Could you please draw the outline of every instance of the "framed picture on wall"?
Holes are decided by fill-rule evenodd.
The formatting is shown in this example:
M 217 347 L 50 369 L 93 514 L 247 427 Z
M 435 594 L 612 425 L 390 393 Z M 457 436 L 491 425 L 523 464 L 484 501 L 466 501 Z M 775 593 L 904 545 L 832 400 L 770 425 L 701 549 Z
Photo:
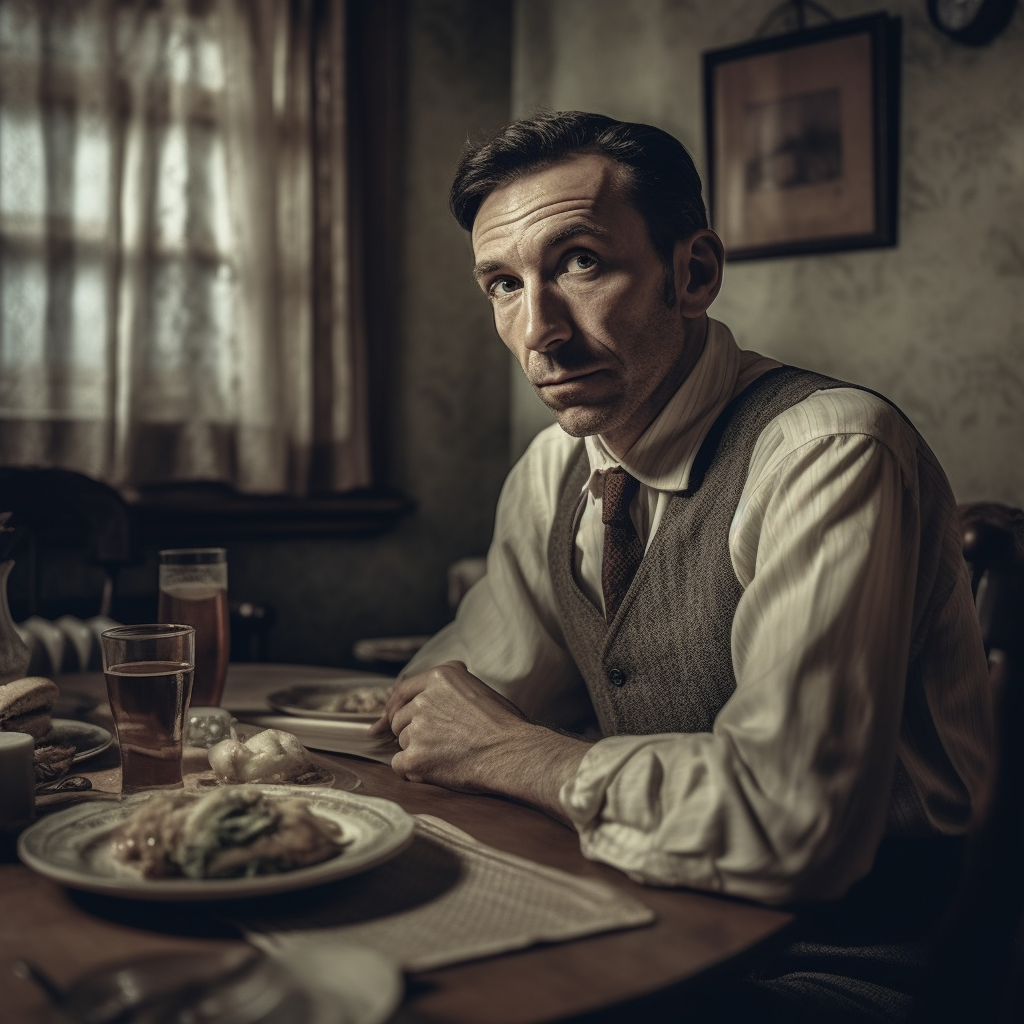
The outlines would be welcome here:
M 729 257 L 734 260 L 894 245 L 896 241 L 900 21 L 881 13 L 704 53 L 704 68 L 708 178 L 712 225 L 722 237 Z

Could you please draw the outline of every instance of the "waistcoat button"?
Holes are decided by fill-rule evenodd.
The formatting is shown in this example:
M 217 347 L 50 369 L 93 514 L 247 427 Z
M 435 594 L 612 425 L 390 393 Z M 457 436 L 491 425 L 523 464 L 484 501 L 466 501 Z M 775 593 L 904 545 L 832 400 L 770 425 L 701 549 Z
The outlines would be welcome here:
M 626 681 L 626 675 L 621 669 L 613 668 L 608 671 L 608 679 L 614 686 L 619 687 L 623 686 Z

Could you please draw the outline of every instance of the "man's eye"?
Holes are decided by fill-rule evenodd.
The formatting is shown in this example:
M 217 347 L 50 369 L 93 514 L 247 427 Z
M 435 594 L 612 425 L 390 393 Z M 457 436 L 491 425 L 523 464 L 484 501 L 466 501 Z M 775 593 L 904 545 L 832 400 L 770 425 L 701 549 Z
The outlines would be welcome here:
M 568 261 L 567 266 L 570 271 L 584 271 L 589 270 L 596 266 L 598 261 L 592 254 L 583 252 L 573 255 Z
M 508 277 L 503 277 L 495 280 L 488 286 L 488 294 L 497 296 L 510 294 L 520 288 L 520 283 L 515 279 Z

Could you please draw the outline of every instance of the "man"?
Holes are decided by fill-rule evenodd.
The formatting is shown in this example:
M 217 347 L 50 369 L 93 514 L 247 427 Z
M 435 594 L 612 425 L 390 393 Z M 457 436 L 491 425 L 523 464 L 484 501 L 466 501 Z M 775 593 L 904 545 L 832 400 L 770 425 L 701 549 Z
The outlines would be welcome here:
M 394 732 L 402 748 L 392 765 L 401 776 L 466 791 L 500 793 L 534 804 L 577 828 L 584 853 L 652 884 L 693 886 L 776 904 L 838 899 L 870 871 L 883 836 L 949 837 L 965 832 L 979 790 L 990 734 L 986 668 L 951 492 L 931 452 L 899 412 L 880 396 L 746 352 L 706 312 L 720 290 L 725 251 L 706 219 L 698 174 L 683 146 L 660 129 L 567 112 L 518 121 L 463 157 L 451 192 L 452 211 L 471 235 L 477 281 L 491 304 L 498 333 L 558 422 L 538 436 L 509 476 L 499 501 L 487 575 L 465 598 L 455 621 L 422 649 L 406 671 L 374 733 Z M 588 734 L 580 724 L 587 711 L 600 728 Z

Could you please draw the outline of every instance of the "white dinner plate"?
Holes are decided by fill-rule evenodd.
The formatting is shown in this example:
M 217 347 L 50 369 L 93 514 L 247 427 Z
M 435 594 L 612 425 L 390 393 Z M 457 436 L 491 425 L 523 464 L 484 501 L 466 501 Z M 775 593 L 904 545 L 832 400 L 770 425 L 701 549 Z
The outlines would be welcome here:
M 272 785 L 278 788 L 282 786 L 321 787 L 333 788 L 337 780 L 335 773 L 320 765 L 313 764 L 311 768 L 300 778 L 279 783 L 265 782 L 254 783 L 248 782 L 224 781 L 218 778 L 212 769 L 199 773 L 189 774 L 183 779 L 186 790 L 202 793 L 224 786 L 241 785 L 245 786 L 258 785 Z M 349 790 L 357 788 L 359 780 L 353 775 L 356 783 L 338 787 Z M 342 782 L 350 782 L 343 777 Z
M 383 709 L 369 713 L 358 713 L 339 710 L 337 705 L 354 689 L 370 688 L 389 692 L 396 680 L 381 676 L 358 676 L 327 684 L 308 684 L 296 685 L 269 695 L 266 700 L 276 710 L 286 714 L 339 721 L 365 722 L 370 723 L 378 719 Z
M 67 887 L 118 897 L 159 901 L 205 901 L 234 899 L 292 891 L 339 879 L 372 868 L 401 852 L 412 840 L 414 821 L 397 803 L 337 790 L 259 785 L 270 796 L 295 796 L 306 801 L 311 811 L 339 825 L 350 842 L 338 855 L 320 863 L 290 871 L 247 878 L 217 879 L 146 879 L 113 858 L 109 835 L 150 795 L 142 793 L 117 801 L 78 804 L 40 819 L 19 836 L 18 853 L 24 863 L 41 874 Z
M 75 746 L 76 752 L 72 760 L 76 763 L 92 757 L 107 749 L 113 743 L 113 736 L 108 730 L 93 724 L 79 721 L 53 718 L 51 730 L 43 740 L 48 743 Z

